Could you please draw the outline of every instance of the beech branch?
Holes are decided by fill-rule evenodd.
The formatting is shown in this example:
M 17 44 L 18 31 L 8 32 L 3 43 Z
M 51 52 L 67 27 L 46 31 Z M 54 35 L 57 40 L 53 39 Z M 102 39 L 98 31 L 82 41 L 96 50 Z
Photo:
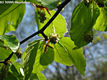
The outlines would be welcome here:
M 44 33 L 45 30 L 52 22 L 58 15 L 61 11 L 71 0 L 66 0 L 58 6 L 57 9 L 56 13 L 52 16 L 52 17 L 45 25 L 42 29 L 34 33 L 20 42 L 20 44 L 23 44 L 25 42 L 38 34 L 42 34 L 42 35 L 45 39 L 45 41 L 49 39 L 48 38 Z M 4 61 L 0 61 L 0 63 L 5 63 L 3 64 L 7 65 L 7 61 L 10 60 L 14 53 L 12 52 Z
M 44 31 L 52 22 L 58 15 L 61 11 L 71 0 L 66 0 L 56 8 L 58 8 L 58 9 L 54 15 L 52 17 L 45 25 L 42 29 L 37 32 L 34 33 L 20 42 L 20 44 L 22 44 L 36 35 L 41 33 L 43 35 L 42 33 L 44 33 Z M 44 38 L 45 38 L 45 37 L 44 36 Z

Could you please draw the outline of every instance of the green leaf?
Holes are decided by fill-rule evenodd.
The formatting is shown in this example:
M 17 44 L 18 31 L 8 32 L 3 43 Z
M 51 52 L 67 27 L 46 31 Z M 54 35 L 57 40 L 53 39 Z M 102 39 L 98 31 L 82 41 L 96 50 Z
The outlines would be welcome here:
M 13 72 L 15 76 L 18 76 L 19 74 L 16 67 L 14 65 L 10 65 L 12 66 L 10 67 L 12 72 Z
M 10 7 L 11 7 L 12 4 L 0 4 L 0 15 L 4 12 Z
M 15 74 L 13 75 L 19 79 L 17 80 L 23 80 L 23 74 L 22 76 L 20 69 L 24 66 L 19 63 L 15 62 L 15 63 L 11 65 L 9 71 L 13 74 Z
M 0 35 L 0 47 L 6 48 L 10 48 L 13 52 L 16 52 L 18 50 L 19 46 L 19 42 L 15 36 L 13 35 Z
M 40 41 L 37 40 L 33 41 L 33 42 L 29 44 L 24 53 L 23 58 L 24 67 L 25 79 L 26 80 L 30 77 L 31 73 L 37 73 L 44 70 L 47 66 L 44 66 L 40 64 L 40 58 L 44 51 L 44 42 L 43 41 L 39 42 Z
M 41 55 L 44 53 L 45 49 L 44 50 L 45 47 L 43 46 L 47 44 L 43 42 L 45 41 L 41 41 L 39 44 L 39 46 L 37 52 L 36 58 L 33 68 L 33 73 L 37 73 L 41 71 L 42 71 L 47 68 L 47 65 L 41 65 L 40 62 Z
M 96 19 L 96 24 L 94 25 L 94 29 L 100 31 L 107 31 L 107 7 L 103 7 L 105 8 L 100 8 L 100 14 L 97 20 Z
M 3 34 L 8 32 L 11 31 L 15 31 L 19 24 L 23 18 L 25 11 L 25 4 L 12 4 L 12 6 L 11 6 L 0 15 L 0 35 L 4 35 Z M 0 3 L 0 5 L 1 5 L 1 4 Z M 8 4 L 7 3 L 7 5 L 8 5 Z
M 20 69 L 22 66 L 22 65 L 18 63 L 14 63 L 14 64 L 3 65 L 1 70 L 0 71 L 0 80 L 23 80 L 23 77 L 20 73 Z
M 0 61 L 4 61 L 12 52 L 12 50 L 3 48 L 0 48 Z M 12 61 L 14 63 L 15 62 L 17 58 L 16 55 L 13 55 L 11 59 L 9 60 Z
M 38 74 L 37 72 L 37 75 L 39 79 L 40 80 L 47 80 L 43 74 L 39 72 Z
M 26 55 L 23 56 L 24 68 L 25 76 L 25 80 L 27 80 L 32 72 L 34 63 L 35 63 L 37 52 L 39 41 L 35 41 L 33 42 L 30 44 L 29 44 L 24 53 Z
M 33 73 L 29 76 L 31 77 L 27 80 L 38 80 L 38 77 L 36 73 Z
M 40 58 L 40 64 L 43 65 L 47 65 L 52 63 L 54 59 L 54 49 L 49 47 L 47 47 L 47 50 L 43 52 Z
M 10 54 L 13 52 L 9 49 L 8 50 L 4 48 L 0 48 L 0 61 L 3 60 L 5 60 L 9 55 Z
M 71 21 L 70 36 L 73 41 L 74 41 L 75 45 L 77 45 L 77 47 L 81 47 L 87 44 L 92 41 L 93 37 L 92 38 L 93 35 L 92 30 L 94 23 L 95 25 L 96 20 L 99 15 L 99 10 L 98 6 L 97 6 L 93 3 L 94 4 L 89 4 L 89 6 L 87 6 L 83 3 L 85 2 L 82 2 L 78 4 L 75 8 L 72 15 Z
M 65 32 L 67 31 L 66 26 L 66 22 L 64 17 L 60 14 L 55 18 L 55 19 L 48 27 L 48 29 L 47 27 L 45 31 L 44 31 L 47 36 L 50 36 L 52 34 L 50 33 L 55 33 L 59 35 L 59 37 L 63 37 Z M 46 11 L 46 21 L 45 19 L 44 23 L 40 23 L 40 20 L 39 23 L 37 22 L 39 24 L 38 27 L 39 30 L 44 26 L 55 13 L 57 11 L 52 10 L 54 11 L 50 11 L 51 15 L 51 17 Z M 35 19 L 38 18 L 37 16 Z
M 0 69 L 1 73 L 0 76 L 0 80 L 19 80 L 17 78 L 14 74 L 9 71 L 8 70 L 10 66 L 11 65 L 3 65 L 1 71 Z
M 17 51 L 19 47 L 19 43 L 17 39 L 14 35 L 0 35 L 0 56 L 1 54 L 0 60 L 5 60 L 12 52 L 16 52 Z M 10 60 L 13 62 L 17 61 L 16 60 L 16 56 L 14 54 Z
M 10 71 L 17 76 L 21 75 L 20 74 L 20 68 L 24 67 L 23 66 L 23 65 L 17 62 L 13 63 L 10 67 Z
M 64 1 L 62 0 L 58 1 L 60 0 L 26 0 L 34 3 L 37 5 L 41 5 L 45 7 L 46 7 L 51 10 L 57 7 L 57 6 L 60 1 Z
M 43 74 L 39 72 L 40 73 L 32 73 L 29 79 L 27 80 L 47 80 Z
M 13 74 L 10 72 L 8 72 L 8 76 L 6 77 L 4 77 L 6 78 L 2 80 L 18 80 L 18 77 L 17 77 Z
M 70 66 L 73 64 L 81 74 L 84 74 L 85 71 L 86 61 L 83 54 L 82 48 L 78 49 L 73 49 L 77 46 L 75 46 L 73 41 L 69 38 L 67 37 L 63 37 L 63 38 L 59 40 L 59 42 L 55 44 L 55 61 L 61 63 L 65 65 Z

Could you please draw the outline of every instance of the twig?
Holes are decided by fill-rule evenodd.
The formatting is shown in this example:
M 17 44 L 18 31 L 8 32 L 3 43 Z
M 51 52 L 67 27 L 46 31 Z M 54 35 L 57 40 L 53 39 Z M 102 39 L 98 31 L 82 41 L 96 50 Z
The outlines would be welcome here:
M 66 0 L 56 8 L 58 8 L 58 10 L 56 12 L 52 17 L 41 30 L 38 31 L 26 38 L 19 43 L 22 44 L 33 37 L 38 34 L 42 34 L 46 41 L 47 39 L 48 41 L 48 37 L 44 34 L 44 31 L 52 22 L 58 15 L 63 8 L 68 4 L 66 3 L 68 3 L 72 0 Z M 0 63 L 5 63 L 3 64 L 7 65 L 7 61 L 10 60 L 14 53 L 12 52 L 4 61 L 0 61 Z
M 0 61 L 0 63 L 4 63 L 6 66 L 8 64 L 7 61 L 10 60 L 14 53 L 13 51 L 4 61 Z
M 22 44 L 36 35 L 40 33 L 43 33 L 44 31 L 52 22 L 58 15 L 63 8 L 68 4 L 66 3 L 68 3 L 72 0 L 66 0 L 56 8 L 58 8 L 58 9 L 54 15 L 52 17 L 46 24 L 42 29 L 37 32 L 36 32 L 28 37 L 21 41 L 20 44 Z
M 46 42 L 48 39 L 48 38 L 44 33 L 44 32 L 41 33 L 45 39 Z

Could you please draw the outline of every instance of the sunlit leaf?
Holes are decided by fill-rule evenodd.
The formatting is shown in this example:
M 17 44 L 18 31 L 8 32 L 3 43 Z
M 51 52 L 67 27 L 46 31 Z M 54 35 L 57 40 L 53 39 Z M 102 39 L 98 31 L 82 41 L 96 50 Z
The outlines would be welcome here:
M 66 65 L 69 66 L 71 66 L 73 64 L 81 74 L 84 74 L 85 71 L 86 61 L 83 54 L 82 48 L 78 49 L 73 49 L 77 46 L 75 46 L 73 41 L 69 38 L 67 37 L 65 37 L 60 40 L 59 41 L 59 42 L 55 44 L 55 61 Z
M 55 18 L 55 19 L 48 27 L 45 31 L 44 31 L 47 36 L 49 36 L 53 33 L 60 35 L 59 36 L 59 37 L 63 37 L 65 32 L 67 31 L 66 26 L 66 22 L 64 17 L 60 14 Z M 40 23 L 40 20 L 39 23 L 37 21 L 38 25 L 38 29 L 40 30 L 49 20 L 54 14 L 56 11 L 50 11 L 50 15 L 51 14 L 50 16 L 46 11 L 46 21 L 45 19 L 44 23 Z M 37 16 L 36 18 L 38 18 Z
M 100 31 L 107 31 L 107 7 L 103 7 L 105 8 L 100 8 L 100 14 L 97 20 L 96 19 L 96 24 L 94 25 L 94 29 Z
M 38 73 L 32 73 L 29 79 L 27 80 L 46 80 L 45 76 L 41 73 L 40 72 Z
M 16 52 L 17 51 L 19 47 L 19 43 L 17 39 L 14 35 L 0 35 L 0 60 L 5 60 L 12 52 Z M 15 62 L 16 58 L 16 56 L 14 54 L 13 56 L 10 60 L 13 62 Z
M 0 15 L 0 35 L 4 35 L 3 34 L 8 32 L 11 31 L 15 31 L 19 24 L 23 18 L 25 11 L 25 4 L 12 4 L 12 6 L 11 6 L 1 14 Z M 10 4 L 5 5 L 7 6 Z M 0 3 L 0 5 L 1 5 L 1 4 Z M 0 8 L 1 8 L 1 7 L 0 6 Z
M 0 35 L 0 47 L 6 48 L 10 48 L 13 52 L 16 52 L 18 50 L 19 46 L 19 42 L 15 36 L 13 35 Z

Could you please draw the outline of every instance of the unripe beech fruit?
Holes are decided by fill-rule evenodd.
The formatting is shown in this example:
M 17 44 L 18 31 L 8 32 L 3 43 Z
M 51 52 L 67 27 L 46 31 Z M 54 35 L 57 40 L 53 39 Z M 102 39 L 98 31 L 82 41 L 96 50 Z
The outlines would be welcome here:
M 54 43 L 58 42 L 59 38 L 58 34 L 51 34 L 49 38 L 51 43 L 52 43 L 56 44 Z

